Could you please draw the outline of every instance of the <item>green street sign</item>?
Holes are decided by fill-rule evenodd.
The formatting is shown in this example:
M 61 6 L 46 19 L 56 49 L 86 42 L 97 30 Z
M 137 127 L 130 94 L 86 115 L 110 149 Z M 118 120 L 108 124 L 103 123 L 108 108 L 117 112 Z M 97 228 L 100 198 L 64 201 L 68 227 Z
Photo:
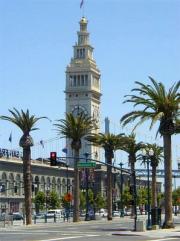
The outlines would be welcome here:
M 78 168 L 94 168 L 96 165 L 96 163 L 94 162 L 79 162 L 77 165 Z

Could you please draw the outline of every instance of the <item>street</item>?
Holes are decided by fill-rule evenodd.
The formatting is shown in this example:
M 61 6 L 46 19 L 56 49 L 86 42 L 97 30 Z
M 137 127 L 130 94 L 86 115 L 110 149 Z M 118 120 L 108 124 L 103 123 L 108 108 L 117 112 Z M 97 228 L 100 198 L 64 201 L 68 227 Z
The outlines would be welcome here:
M 132 241 L 141 240 L 145 241 L 152 240 L 154 241 L 159 240 L 180 240 L 180 230 L 169 233 L 162 230 L 159 232 L 151 231 L 139 233 L 140 232 L 132 232 L 133 226 L 133 219 L 123 219 L 117 218 L 114 220 L 109 222 L 105 220 L 74 223 L 69 222 L 52 224 L 54 223 L 33 225 L 29 227 L 19 226 L 14 226 L 10 228 L 1 229 L 0 236 L 0 241 L 50 241 L 67 240 L 71 240 L 82 241 L 86 239 L 89 241 L 103 241 L 107 240 L 111 241 L 122 240 L 122 241 L 129 240 L 134 240 Z

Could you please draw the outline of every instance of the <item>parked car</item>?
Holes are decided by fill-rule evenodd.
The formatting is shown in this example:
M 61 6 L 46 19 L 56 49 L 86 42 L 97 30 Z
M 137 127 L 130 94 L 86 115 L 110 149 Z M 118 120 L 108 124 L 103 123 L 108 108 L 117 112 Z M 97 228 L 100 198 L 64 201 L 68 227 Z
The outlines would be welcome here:
M 102 217 L 107 217 L 107 211 L 105 209 L 101 209 L 100 211 L 95 214 L 98 215 Z
M 22 214 L 18 212 L 14 212 L 13 214 L 12 212 L 13 218 L 13 220 L 23 220 L 24 219 Z
M 37 219 L 41 219 L 45 218 L 46 213 L 44 212 L 40 212 L 34 215 L 36 218 Z
M 113 217 L 120 217 L 120 212 L 118 211 L 113 211 Z
M 46 217 L 49 218 L 54 218 L 54 217 L 58 218 L 62 218 L 64 215 L 64 210 L 59 209 L 56 209 L 52 210 L 48 210 L 46 214 Z
M 124 213 L 125 216 L 130 216 L 132 212 L 130 209 L 129 210 L 125 210 Z
M 5 219 L 5 213 L 1 213 L 0 217 L 0 221 L 4 221 Z

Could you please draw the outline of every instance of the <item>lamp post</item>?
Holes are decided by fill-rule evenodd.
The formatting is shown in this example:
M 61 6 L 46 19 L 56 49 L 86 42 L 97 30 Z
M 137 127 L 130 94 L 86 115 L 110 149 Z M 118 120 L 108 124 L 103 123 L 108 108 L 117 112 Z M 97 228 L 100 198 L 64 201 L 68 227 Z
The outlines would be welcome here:
M 66 162 L 66 169 L 67 167 L 66 172 L 67 186 L 67 195 L 69 191 L 69 179 L 68 181 L 69 177 L 69 170 L 68 169 L 69 165 L 69 161 L 67 159 Z
M 131 176 L 132 174 L 133 186 L 133 196 L 134 200 L 133 204 L 134 214 L 134 231 L 138 230 L 137 229 L 137 198 L 136 183 L 136 173 L 134 168 L 132 171 L 132 172 Z
M 89 221 L 90 220 L 89 213 L 89 200 L 88 191 L 89 187 L 88 178 L 88 168 L 85 169 L 86 179 L 86 210 L 85 221 Z M 85 152 L 87 153 L 84 153 L 85 159 L 87 164 L 88 160 L 89 153 Z
M 148 190 L 148 204 L 147 209 L 148 215 L 147 226 L 147 230 L 151 230 L 151 226 L 150 211 L 150 179 L 149 181 L 150 173 L 149 166 L 150 162 L 149 164 L 149 159 L 147 155 L 147 153 L 145 149 L 142 150 L 143 161 L 147 163 L 147 174 Z M 154 154 L 153 150 L 151 148 L 149 151 L 149 156 L 153 156 Z
M 174 191 L 176 191 L 176 177 L 177 176 L 173 175 L 174 181 Z M 177 206 L 175 202 L 175 208 L 174 213 L 176 217 L 177 215 Z
M 46 202 L 46 214 L 48 210 L 48 199 L 49 195 L 50 187 L 47 185 L 45 189 L 45 194 L 46 194 L 45 198 Z M 46 184 L 45 183 L 45 185 L 46 185 Z
M 69 194 L 69 169 L 68 171 L 69 163 L 69 162 L 66 158 L 66 172 L 67 186 L 67 197 Z M 67 203 L 67 207 L 65 211 L 66 215 L 67 222 L 69 220 L 70 206 L 70 202 L 68 199 L 69 202 Z
M 124 217 L 124 212 L 123 201 L 122 197 L 123 193 L 123 180 L 122 169 L 123 163 L 121 163 L 123 162 L 119 163 L 121 170 L 120 175 L 121 173 L 121 178 L 120 191 L 120 195 L 121 197 L 120 202 L 121 206 L 120 217 Z

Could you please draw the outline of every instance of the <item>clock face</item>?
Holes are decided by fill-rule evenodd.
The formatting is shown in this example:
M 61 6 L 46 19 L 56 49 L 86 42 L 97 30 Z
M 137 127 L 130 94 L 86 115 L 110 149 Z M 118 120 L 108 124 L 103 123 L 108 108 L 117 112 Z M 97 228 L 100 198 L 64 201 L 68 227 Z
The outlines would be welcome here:
M 78 105 L 79 106 L 74 106 L 74 108 L 72 110 L 73 115 L 76 117 L 80 115 L 82 113 L 84 113 L 86 116 L 88 114 L 87 109 L 86 111 L 85 107 Z

